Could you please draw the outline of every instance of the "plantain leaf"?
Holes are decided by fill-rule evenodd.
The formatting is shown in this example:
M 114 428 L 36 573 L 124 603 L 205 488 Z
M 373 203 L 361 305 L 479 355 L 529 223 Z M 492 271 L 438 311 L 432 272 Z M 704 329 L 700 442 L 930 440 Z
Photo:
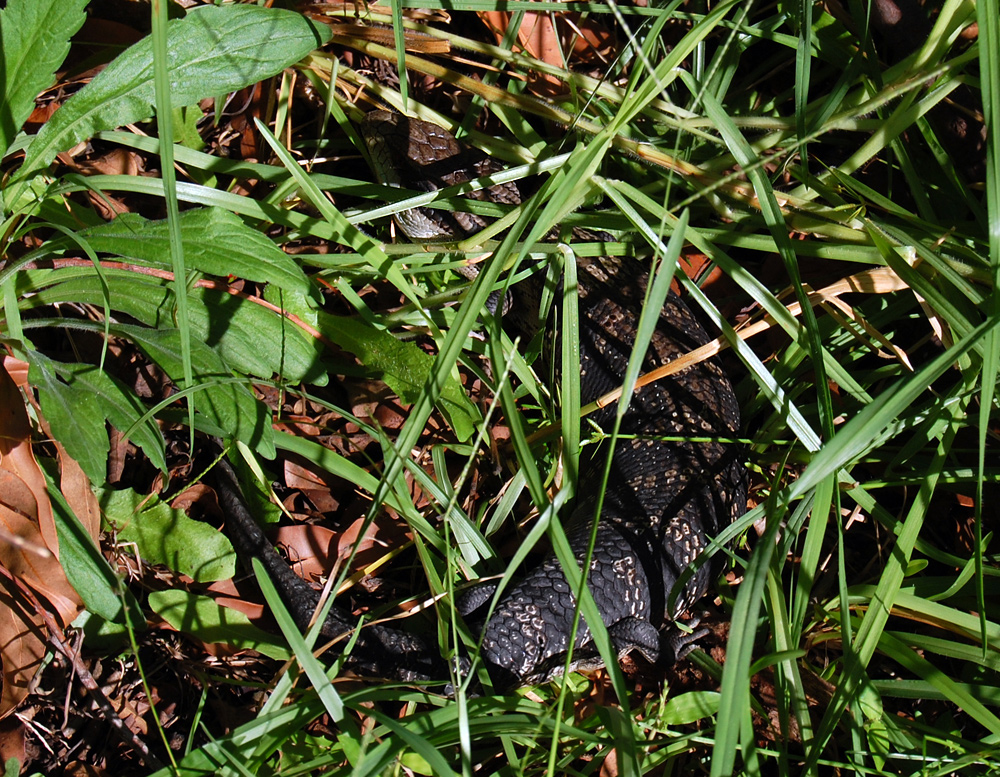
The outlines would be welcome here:
M 4 90 L 0 97 L 0 158 L 5 154 L 15 136 L 32 112 L 36 96 L 53 83 L 55 72 L 68 53 L 70 39 L 86 19 L 84 9 L 88 0 L 11 0 L 0 14 L 0 56 L 2 60 L 4 79 L 0 86 Z
M 106 490 L 97 492 L 106 528 L 113 529 L 120 541 L 135 543 L 141 558 L 147 562 L 164 565 L 177 572 L 187 575 L 197 582 L 208 582 L 233 578 L 236 567 L 236 556 L 231 544 L 225 536 L 206 523 L 189 518 L 183 511 L 175 509 L 155 496 L 146 496 L 131 490 Z
M 93 484 L 100 484 L 105 481 L 108 455 L 110 445 L 103 414 L 95 394 L 88 391 L 76 391 L 58 378 L 54 364 L 42 355 L 34 352 L 34 357 L 29 367 L 29 379 L 39 392 L 39 400 L 42 412 L 50 424 L 53 435 L 64 445 L 68 454 L 79 463 L 84 472 Z
M 277 375 L 289 381 L 307 381 L 316 385 L 325 385 L 328 380 L 326 366 L 320 361 L 321 345 L 316 339 L 282 316 L 249 300 L 215 289 L 195 288 L 188 293 L 188 319 L 193 337 L 217 351 L 231 369 L 239 373 L 269 379 Z M 110 307 L 113 311 L 126 314 L 150 327 L 173 328 L 173 291 L 163 279 L 130 272 L 107 270 L 105 274 Z M 72 272 L 58 271 L 28 271 L 21 279 L 18 289 L 21 294 L 30 289 L 38 289 L 38 293 L 22 298 L 25 308 L 68 302 L 101 305 L 103 290 L 100 280 L 90 268 L 72 268 Z
M 250 281 L 275 284 L 283 289 L 310 295 L 313 289 L 298 264 L 261 233 L 252 229 L 231 212 L 218 208 L 202 208 L 181 212 L 179 222 L 187 267 L 224 278 L 231 275 Z M 94 251 L 128 258 L 158 268 L 173 269 L 169 259 L 169 234 L 166 220 L 150 221 L 132 212 L 116 217 L 112 222 L 80 232 Z M 75 243 L 64 238 L 49 244 L 56 248 Z
M 88 611 L 108 622 L 123 625 L 128 621 L 130 627 L 138 630 L 146 627 L 146 621 L 138 602 L 111 567 L 87 532 L 82 526 L 63 496 L 50 480 L 49 491 L 59 543 L 60 562 L 70 583 L 83 601 Z
M 92 365 L 57 363 L 36 352 L 31 352 L 29 378 L 38 390 L 42 412 L 49 423 L 54 437 L 62 443 L 71 457 L 78 462 L 92 484 L 99 485 L 105 481 L 109 443 L 105 422 L 108 421 L 121 431 L 131 428 L 145 413 L 145 408 L 137 397 L 116 380 Z M 155 423 L 150 419 L 133 429 L 132 439 L 143 449 L 154 465 L 166 472 L 164 439 Z
M 435 357 L 413 343 L 401 341 L 389 333 L 372 327 L 357 319 L 332 316 L 320 311 L 318 321 L 321 332 L 331 340 L 352 353 L 366 366 L 380 371 L 387 385 L 406 403 L 413 403 L 421 395 L 435 362 Z M 472 435 L 481 417 L 476 407 L 468 397 L 457 379 L 449 375 L 441 391 L 437 406 L 444 413 L 459 439 L 466 440 Z
M 319 386 L 327 384 L 327 367 L 321 359 L 321 343 L 279 314 L 246 300 L 217 290 L 200 288 L 190 291 L 188 312 L 192 333 L 201 344 L 217 350 L 230 370 L 267 379 L 277 374 L 290 381 L 307 381 Z M 390 333 L 355 318 L 333 316 L 322 311 L 309 311 L 321 335 L 355 355 L 362 364 L 378 373 L 403 402 L 412 403 L 421 395 L 434 363 L 434 357 L 411 342 L 400 341 Z M 151 327 L 172 328 L 172 292 L 161 279 L 135 273 L 106 270 L 105 275 L 111 310 L 131 316 Z M 28 270 L 20 275 L 17 291 L 25 308 L 70 302 L 101 305 L 103 287 L 90 268 L 68 268 L 57 270 Z M 448 376 L 437 404 L 461 439 L 469 439 L 481 415 L 456 378 Z M 292 309 L 303 313 L 304 298 L 294 292 L 287 293 Z M 176 381 L 181 373 L 170 373 Z
M 188 634 L 207 644 L 219 643 L 228 644 L 241 649 L 251 649 L 276 659 L 284 661 L 289 659 L 291 653 L 280 639 L 254 626 L 245 615 L 234 609 L 221 606 L 209 597 L 195 595 L 181 590 L 167 590 L 151 593 L 148 598 L 149 606 L 175 628 Z
M 678 727 L 711 717 L 718 712 L 720 694 L 713 691 L 693 691 L 671 698 L 663 708 L 661 719 L 665 724 Z
M 167 33 L 171 107 L 188 106 L 207 96 L 226 94 L 270 77 L 298 61 L 329 38 L 329 29 L 311 22 L 296 12 L 248 5 L 210 6 L 193 9 L 185 18 L 169 22 Z M 49 120 L 28 148 L 21 172 L 22 178 L 50 162 L 60 152 L 101 130 L 111 129 L 148 118 L 153 114 L 154 98 L 153 50 L 151 38 L 147 37 L 123 52 L 96 77 L 62 106 Z
M 197 405 L 198 413 L 224 437 L 240 440 L 269 460 L 275 456 L 273 431 L 266 405 L 258 402 L 248 387 L 242 383 L 231 380 L 231 372 L 216 352 L 207 345 L 197 340 L 193 340 L 191 358 L 195 381 L 200 391 Z M 179 385 L 182 381 L 183 374 L 180 337 L 176 329 L 151 330 L 143 327 L 130 325 L 118 325 L 111 328 L 113 333 L 130 339 L 153 361 L 157 364 Z
M 151 418 L 140 424 L 135 425 L 147 410 L 140 399 L 115 378 L 99 370 L 96 366 L 87 364 L 56 364 L 56 370 L 73 392 L 92 393 L 96 398 L 101 415 L 120 431 L 132 428 L 131 440 L 139 446 L 154 465 L 166 473 L 165 441 L 158 425 Z M 99 484 L 101 480 L 92 480 L 93 485 Z

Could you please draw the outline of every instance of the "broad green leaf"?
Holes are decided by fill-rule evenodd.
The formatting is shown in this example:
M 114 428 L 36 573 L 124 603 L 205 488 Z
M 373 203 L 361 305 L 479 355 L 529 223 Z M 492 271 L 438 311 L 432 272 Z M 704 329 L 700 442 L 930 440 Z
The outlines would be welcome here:
M 271 283 L 264 289 L 264 298 L 269 302 L 279 307 L 285 314 L 293 315 L 309 326 L 316 327 L 318 319 L 318 308 L 313 300 L 300 293 L 283 288 Z
M 189 319 L 192 333 L 217 350 L 233 370 L 267 379 L 276 375 L 293 382 L 304 381 L 319 386 L 328 384 L 328 368 L 322 363 L 323 347 L 319 340 L 285 317 L 251 300 L 238 297 L 216 289 L 197 288 L 189 294 Z
M 62 381 L 57 374 L 54 363 L 37 353 L 29 368 L 29 378 L 32 384 L 38 388 L 41 411 L 50 424 L 54 437 L 64 445 L 69 455 L 78 462 L 92 484 L 103 484 L 106 478 L 108 454 L 110 445 L 104 417 L 97 395 L 89 391 L 80 391 Z
M 419 399 L 435 361 L 434 356 L 422 350 L 413 343 L 401 341 L 387 332 L 373 328 L 358 319 L 332 316 L 321 312 L 319 318 L 319 328 L 324 335 L 356 356 L 366 366 L 380 371 L 384 380 L 404 403 L 412 403 Z M 438 406 L 448 419 L 460 440 L 466 440 L 473 434 L 480 414 L 456 379 L 449 377 L 441 389 Z
M 226 437 L 240 440 L 269 460 L 275 455 L 272 425 L 265 406 L 259 403 L 246 385 L 232 380 L 230 371 L 218 355 L 206 344 L 196 340 L 192 344 L 192 363 L 195 381 L 199 391 L 197 410 Z M 179 333 L 175 329 L 151 330 L 137 326 L 117 325 L 112 331 L 131 340 L 153 361 L 159 365 L 178 384 L 183 376 Z
M 13 139 L 33 110 L 36 96 L 53 83 L 56 70 L 62 63 L 69 51 L 69 40 L 86 19 L 84 9 L 88 0 L 11 0 L 0 14 L 0 54 L 2 58 L 4 81 L 0 86 L 3 90 L 0 100 L 0 158 L 6 153 Z
M 403 753 L 399 760 L 400 764 L 408 771 L 421 775 L 433 775 L 438 774 L 426 759 L 418 753 L 414 752 Z
M 249 301 L 212 289 L 193 289 L 189 297 L 189 315 L 193 334 L 205 345 L 217 350 L 231 370 L 267 379 L 276 374 L 292 381 L 306 380 L 320 386 L 327 382 L 327 371 L 320 359 L 321 344 L 282 316 Z M 435 358 L 411 342 L 405 342 L 358 319 L 333 316 L 320 311 L 316 320 L 321 335 L 355 355 L 363 365 L 377 371 L 403 402 L 412 403 L 419 397 Z M 134 273 L 107 271 L 106 276 L 111 310 L 128 314 L 151 327 L 172 327 L 172 291 L 159 279 Z M 27 306 L 41 306 L 64 302 L 99 304 L 103 290 L 99 280 L 89 268 L 73 268 L 67 271 L 26 271 L 19 280 L 18 291 Z M 462 440 L 472 435 L 480 415 L 457 380 L 448 378 L 438 404 Z M 52 284 L 53 277 L 66 280 Z
M 80 464 L 93 485 L 101 485 L 105 480 L 109 443 L 105 420 L 121 431 L 129 429 L 145 414 L 146 409 L 138 398 L 116 380 L 92 365 L 57 363 L 33 351 L 30 376 L 37 389 L 42 410 L 51 427 L 54 437 L 64 445 L 69 455 Z M 164 439 L 154 421 L 150 419 L 133 429 L 131 437 L 161 471 L 166 471 Z
M 720 693 L 712 691 L 693 691 L 671 698 L 666 704 L 660 718 L 665 725 L 672 726 L 681 726 L 714 716 L 719 711 Z
M 146 496 L 131 490 L 105 490 L 98 493 L 104 520 L 109 529 L 113 528 L 119 541 L 135 543 L 142 559 L 149 563 L 162 564 L 177 572 L 187 575 L 197 582 L 207 582 L 231 578 L 235 572 L 236 556 L 228 539 L 217 530 L 206 523 L 189 518 L 183 511 L 174 509 L 154 495 Z
M 92 393 L 96 397 L 101 414 L 120 432 L 132 428 L 130 439 L 140 447 L 153 465 L 166 473 L 165 442 L 162 433 L 154 420 L 150 419 L 137 426 L 133 426 L 148 410 L 137 397 L 115 378 L 101 371 L 95 365 L 81 364 L 57 364 L 55 369 L 73 391 Z M 101 482 L 96 480 L 92 484 L 96 485 Z
M 196 151 L 201 151 L 207 145 L 198 130 L 198 124 L 204 115 L 198 106 L 188 106 L 173 110 L 173 118 L 174 140 L 177 145 L 189 148 Z
M 125 625 L 127 612 L 131 628 L 140 629 L 145 628 L 145 618 L 138 603 L 132 594 L 123 584 L 93 541 L 84 529 L 59 491 L 50 484 L 49 491 L 59 543 L 60 561 L 69 582 L 80 596 L 88 610 L 107 621 Z
M 294 12 L 247 5 L 235 6 L 205 6 L 189 12 L 186 18 L 169 22 L 167 37 L 172 107 L 189 106 L 207 96 L 226 94 L 275 75 L 301 59 L 329 39 L 329 30 Z M 49 163 L 57 153 L 103 129 L 112 129 L 152 116 L 154 101 L 153 56 L 151 38 L 147 37 L 122 53 L 85 87 L 64 104 L 45 125 L 27 151 L 21 175 L 26 175 Z
M 275 284 L 284 289 L 308 295 L 311 290 L 309 282 L 298 264 L 261 233 L 248 227 L 242 220 L 230 212 L 219 208 L 200 208 L 182 212 L 179 219 L 186 267 L 225 278 L 231 275 L 249 281 Z M 94 251 L 132 259 L 159 268 L 170 269 L 168 228 L 166 220 L 151 221 L 133 213 L 120 215 L 108 224 L 81 231 Z
M 196 381 L 192 391 L 198 391 L 200 398 L 197 408 L 200 417 L 210 433 L 240 440 L 269 460 L 275 456 L 273 432 L 266 406 L 258 402 L 244 381 L 234 378 L 230 370 L 216 352 L 199 340 L 192 344 L 192 359 Z M 180 384 L 182 373 L 179 333 L 174 329 L 152 330 L 140 326 L 115 324 L 111 328 L 112 334 L 131 340 L 176 383 Z M 164 401 L 166 405 L 176 399 L 176 395 Z
M 166 590 L 150 593 L 148 600 L 151 608 L 175 628 L 207 644 L 217 643 L 226 644 L 242 649 L 251 649 L 275 659 L 284 661 L 289 659 L 290 653 L 280 639 L 254 626 L 244 614 L 234 609 L 221 606 L 209 597 L 196 595 L 180 590 Z
M 276 375 L 290 381 L 307 381 L 317 385 L 326 385 L 327 370 L 320 360 L 321 343 L 298 326 L 276 312 L 254 302 L 216 289 L 196 288 L 188 293 L 188 320 L 194 337 L 218 352 L 229 367 L 239 373 L 269 379 Z M 113 311 L 125 313 L 151 327 L 170 328 L 174 326 L 173 309 L 173 290 L 163 279 L 125 271 L 110 270 L 105 273 L 110 306 Z M 101 305 L 104 293 L 99 279 L 90 268 L 74 268 L 72 272 L 28 271 L 17 287 L 22 295 L 30 289 L 39 289 L 38 293 L 23 298 L 25 306 L 40 306 L 65 302 Z M 46 288 L 56 278 L 67 279 Z

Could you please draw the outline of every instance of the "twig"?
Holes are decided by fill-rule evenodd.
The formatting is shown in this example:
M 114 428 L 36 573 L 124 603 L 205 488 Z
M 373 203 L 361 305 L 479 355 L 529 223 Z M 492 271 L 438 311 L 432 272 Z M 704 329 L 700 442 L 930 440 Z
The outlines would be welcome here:
M 12 581 L 19 591 L 32 605 L 37 613 L 42 619 L 49 632 L 49 643 L 69 661 L 74 671 L 107 721 L 118 734 L 125 744 L 135 750 L 145 766 L 158 770 L 164 766 L 156 756 L 149 751 L 146 745 L 124 722 L 100 688 L 95 679 L 80 659 L 79 654 L 68 646 L 62 637 L 62 630 L 55 621 L 50 613 L 38 600 L 31 589 L 7 570 L 0 566 L 0 573 Z

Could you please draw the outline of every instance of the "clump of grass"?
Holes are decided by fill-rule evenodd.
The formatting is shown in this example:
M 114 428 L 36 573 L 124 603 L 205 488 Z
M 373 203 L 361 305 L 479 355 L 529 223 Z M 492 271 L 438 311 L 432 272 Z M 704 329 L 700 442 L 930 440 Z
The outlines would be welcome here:
M 536 443 L 540 428 L 579 434 L 576 377 L 545 362 L 540 343 L 513 342 L 482 310 L 492 290 L 531 271 L 530 259 L 606 253 L 659 259 L 684 214 L 686 254 L 702 256 L 727 282 L 679 280 L 688 299 L 715 328 L 742 401 L 753 508 L 718 539 L 732 557 L 732 573 L 720 591 L 725 643 L 695 659 L 660 692 L 637 692 L 612 665 L 606 683 L 578 677 L 508 697 L 445 697 L 429 689 L 349 685 L 311 659 L 304 643 L 292 646 L 313 687 L 296 689 L 297 667 L 281 675 L 253 721 L 227 732 L 192 730 L 176 773 L 284 771 L 586 773 L 600 767 L 628 772 L 817 773 L 832 768 L 869 773 L 989 772 L 996 757 L 997 626 L 988 607 L 996 575 L 984 502 L 999 474 L 989 454 L 997 367 L 997 154 L 959 165 L 948 152 L 948 117 L 997 116 L 996 3 L 979 1 L 979 42 L 953 43 L 973 19 L 966 5 L 947 4 L 913 52 L 889 64 L 885 38 L 870 37 L 864 18 L 840 18 L 803 3 L 795 19 L 780 8 L 725 3 L 702 15 L 681 4 L 613 14 L 622 42 L 606 69 L 582 74 L 457 33 L 372 13 L 366 18 L 449 42 L 451 54 L 404 53 L 406 71 L 434 77 L 436 86 L 418 95 L 380 83 L 328 53 L 314 52 L 277 85 L 286 100 L 256 136 L 271 161 L 250 164 L 175 145 L 172 158 L 188 178 L 178 184 L 125 175 L 42 177 L 53 154 L 86 137 L 149 156 L 158 143 L 115 128 L 152 112 L 150 98 L 136 116 L 98 107 L 126 104 L 130 91 L 109 77 L 74 99 L 101 120 L 69 116 L 18 142 L 26 156 L 5 187 L 7 252 L 0 274 L 6 344 L 31 365 L 42 412 L 96 487 L 105 481 L 104 419 L 127 434 L 157 468 L 168 471 L 164 430 L 195 428 L 237 439 L 265 460 L 281 450 L 357 483 L 376 512 L 388 507 L 412 531 L 418 599 L 436 597 L 442 651 L 475 647 L 446 604 L 455 586 L 481 573 L 513 573 L 513 562 L 493 548 L 530 503 L 546 519 L 575 485 L 560 481 L 558 446 Z M 462 198 L 463 191 L 413 195 L 377 186 L 355 168 L 322 167 L 320 158 L 359 154 L 349 96 L 361 89 L 369 100 L 467 131 L 466 138 L 510 164 L 512 178 L 540 175 L 547 183 L 529 206 L 515 211 Z M 110 380 L 88 385 L 77 367 L 45 359 L 42 344 L 59 328 L 134 347 L 186 392 L 147 411 L 132 389 Z M 352 422 L 375 440 L 381 457 L 366 467 L 305 437 L 270 427 L 275 414 L 251 390 L 268 384 Z M 388 245 L 388 216 L 426 203 L 504 218 L 509 231 L 451 246 Z M 401 427 L 383 430 L 325 391 L 326 374 L 382 380 L 408 409 Z M 86 189 L 184 206 L 161 224 L 131 216 L 106 225 L 75 194 Z M 474 499 L 468 488 L 473 468 L 488 460 L 494 405 L 501 408 L 515 464 L 501 475 L 496 498 Z M 292 121 L 292 73 L 326 97 L 328 132 Z M 248 85 L 304 57 L 309 34 L 300 28 L 272 45 L 272 70 L 249 77 L 236 66 L 228 90 Z M 427 104 L 443 82 L 472 98 L 466 116 L 443 116 Z M 560 100 L 531 98 L 523 86 L 532 70 L 553 74 L 569 88 Z M 615 239 L 553 246 L 543 236 L 572 225 L 607 233 Z M 178 601 L 149 597 L 153 607 L 190 607 L 205 642 L 214 617 L 195 596 Z M 219 18 L 220 61 L 233 61 L 252 25 L 233 30 Z M 338 40 L 374 58 L 400 59 L 399 52 L 340 30 Z M 194 26 L 167 34 L 155 57 L 193 45 Z M 217 93 L 219 81 L 196 79 L 182 103 Z M 484 256 L 483 271 L 469 287 L 454 270 Z M 467 400 L 459 376 L 483 386 L 480 407 Z M 12 251 L 24 234 L 37 246 L 18 261 Z M 231 272 L 250 283 L 239 296 L 224 281 Z M 468 66 L 459 50 L 492 64 L 492 71 Z M 484 114 L 497 136 L 470 130 Z

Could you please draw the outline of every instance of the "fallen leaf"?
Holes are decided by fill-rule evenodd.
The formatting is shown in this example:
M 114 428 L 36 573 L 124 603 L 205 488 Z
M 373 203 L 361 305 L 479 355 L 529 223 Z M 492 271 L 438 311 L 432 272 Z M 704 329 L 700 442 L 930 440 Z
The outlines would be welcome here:
M 90 483 L 79 464 L 66 453 L 62 445 L 57 443 L 57 448 L 60 464 L 60 490 L 75 515 L 92 539 L 96 541 L 99 537 L 101 529 L 101 520 L 99 504 L 91 488 Z
M 523 15 L 517 34 L 518 45 L 528 54 L 548 64 L 561 69 L 569 62 L 575 67 L 590 65 L 605 61 L 611 56 L 613 36 L 607 27 L 592 17 L 587 18 L 577 13 L 542 13 L 527 12 Z M 530 89 L 537 95 L 550 97 L 563 94 L 568 90 L 566 84 L 554 75 L 532 73 Z M 480 12 L 480 18 L 496 37 L 499 42 L 505 39 L 512 14 L 504 11 Z
M 27 696 L 31 680 L 38 669 L 46 652 L 46 641 L 42 630 L 32 623 L 32 614 L 26 611 L 23 598 L 9 589 L 10 581 L 5 577 L 0 576 L 0 662 L 2 666 L 2 690 L 0 694 L 0 719 L 7 717 Z
M 0 763 L 5 763 L 12 758 L 23 764 L 26 758 L 25 747 L 25 727 L 22 722 L 14 718 L 10 718 L 0 723 Z
M 0 696 L 0 720 L 7 715 L 23 700 L 45 650 L 45 632 L 42 617 L 17 589 L 15 580 L 45 599 L 52 608 L 54 619 L 64 627 L 78 615 L 82 607 L 79 597 L 68 581 L 58 559 L 59 546 L 45 479 L 34 457 L 30 443 L 31 427 L 21 393 L 5 368 L 6 358 L 0 368 L 0 566 L 7 570 L 1 581 L 0 599 L 7 607 L 0 607 L 0 660 L 3 666 L 3 690 Z

